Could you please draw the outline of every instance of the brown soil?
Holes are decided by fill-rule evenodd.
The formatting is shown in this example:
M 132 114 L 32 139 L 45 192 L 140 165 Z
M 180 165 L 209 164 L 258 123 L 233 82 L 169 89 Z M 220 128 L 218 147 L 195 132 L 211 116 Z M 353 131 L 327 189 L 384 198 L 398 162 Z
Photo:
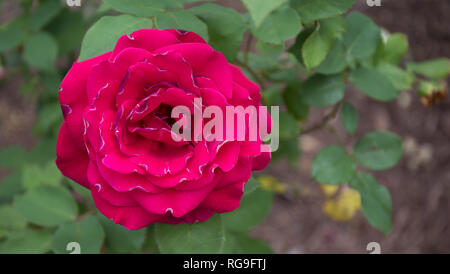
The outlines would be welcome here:
M 271 165 L 264 171 L 276 177 L 290 186 L 286 195 L 276 197 L 273 208 L 267 220 L 254 231 L 254 235 L 266 239 L 277 253 L 366 253 L 366 244 L 373 241 L 379 242 L 383 253 L 450 253 L 450 104 L 449 100 L 436 107 L 426 108 L 422 106 L 417 95 L 413 92 L 402 95 L 400 100 L 386 104 L 370 100 L 350 87 L 346 98 L 357 107 L 360 115 L 360 124 L 355 137 L 344 139 L 349 148 L 362 135 L 373 130 L 388 129 L 407 139 L 407 152 L 399 164 L 391 170 L 375 174 L 379 181 L 386 185 L 391 192 L 393 203 L 394 229 L 387 237 L 368 225 L 360 212 L 353 220 L 345 222 L 336 222 L 325 216 L 321 209 L 324 198 L 318 187 L 309 177 L 312 158 L 321 147 L 337 142 L 327 132 L 321 131 L 302 137 L 303 155 L 297 169 L 292 169 L 283 161 Z M 382 7 L 368 8 L 364 0 L 357 0 L 356 8 L 371 16 L 377 23 L 392 32 L 403 32 L 408 35 L 411 49 L 409 59 L 420 60 L 444 56 L 450 57 L 450 0 L 382 0 Z M 0 147 L 12 144 L 20 144 L 29 147 L 33 140 L 30 129 L 34 121 L 34 109 L 17 94 L 19 85 L 16 81 L 11 83 L 3 83 L 0 88 Z M 314 111 L 311 119 L 320 119 L 322 112 Z M 236 1 L 220 1 L 235 7 Z M 334 122 L 338 127 L 340 121 Z

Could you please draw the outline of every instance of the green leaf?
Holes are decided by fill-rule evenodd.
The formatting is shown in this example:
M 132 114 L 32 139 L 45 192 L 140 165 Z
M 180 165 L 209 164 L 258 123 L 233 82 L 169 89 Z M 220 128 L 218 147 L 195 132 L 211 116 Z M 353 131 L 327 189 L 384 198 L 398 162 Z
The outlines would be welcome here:
M 58 225 L 75 219 L 78 213 L 78 208 L 76 203 L 72 197 L 69 191 L 62 187 L 52 186 L 38 186 L 27 191 L 24 195 L 15 197 L 13 204 L 16 209 L 29 221 L 36 224 L 49 227 Z
M 227 8 L 213 4 L 205 4 L 192 8 L 189 10 L 199 17 L 207 24 L 209 36 L 209 42 L 212 47 L 224 54 L 228 61 L 233 61 L 239 50 L 242 42 L 243 36 L 247 28 L 241 15 L 233 9 Z
M 57 43 L 53 37 L 47 33 L 43 32 L 40 32 L 29 37 L 25 40 L 24 47 L 23 57 L 28 66 L 35 68 L 39 70 L 49 71 L 54 69 L 54 64 L 56 60 L 58 53 L 58 47 Z
M 399 33 L 395 33 L 395 34 L 390 35 L 384 45 L 383 44 L 382 54 L 381 58 L 385 61 L 395 65 L 397 65 L 401 60 L 407 52 L 408 48 L 408 42 L 407 37 L 403 34 Z
M 392 64 L 388 63 L 383 63 L 377 66 L 377 70 L 386 76 L 390 81 L 395 88 L 395 89 L 399 91 L 403 91 L 412 89 L 414 82 L 415 78 L 413 74 L 410 72 L 405 71 L 398 67 Z
M 0 168 L 19 168 L 23 166 L 27 159 L 27 153 L 22 147 L 18 146 L 8 146 L 10 147 L 0 148 Z
M 21 176 L 22 176 L 21 172 L 16 172 L 12 173 L 4 177 L 0 180 L 0 200 L 4 200 L 8 201 L 12 199 L 13 195 L 20 193 L 23 189 L 23 187 L 21 183 Z
M 302 51 L 303 58 L 305 66 L 309 69 L 315 68 L 322 63 L 325 59 L 332 46 L 333 42 L 333 37 L 328 36 L 328 32 L 324 31 L 319 27 L 308 37 L 303 46 Z
M 103 0 L 103 2 L 113 9 L 123 13 L 128 13 L 144 17 L 149 17 L 163 12 L 169 8 L 181 8 L 182 6 L 178 1 L 170 0 L 161 1 L 149 0 Z
M 0 254 L 40 254 L 48 252 L 50 249 L 52 236 L 50 232 L 45 230 L 34 230 L 28 229 L 30 230 L 17 232 L 8 235 L 8 239 L 0 243 Z
M 47 0 L 45 1 L 40 1 L 39 7 L 28 17 L 28 28 L 33 31 L 37 31 L 39 30 L 49 23 L 52 19 L 56 17 L 61 10 L 62 9 L 61 2 L 52 0 Z
M 301 23 L 300 18 L 296 11 L 291 8 L 283 8 L 275 11 L 269 16 L 265 19 L 259 27 L 252 26 L 252 33 L 259 39 L 267 43 L 282 44 L 288 39 L 295 36 L 300 32 L 301 28 Z
M 0 52 L 6 51 L 16 47 L 24 41 L 27 36 L 27 34 L 23 18 L 20 18 L 8 23 L 0 26 Z
M 64 178 L 69 181 L 69 184 L 72 189 L 78 194 L 82 196 L 85 200 L 94 203 L 92 196 L 91 191 L 85 187 L 79 184 L 74 181 L 67 178 Z
M 399 93 L 395 87 L 387 77 L 376 69 L 368 68 L 359 68 L 350 72 L 350 81 L 361 91 L 370 97 L 376 100 L 383 101 L 389 101 L 395 99 Z
M 302 101 L 302 96 L 301 96 L 299 91 L 299 87 L 295 85 L 296 86 L 287 86 L 283 94 L 284 103 L 285 103 L 288 110 L 290 114 L 291 114 L 299 121 L 303 121 L 307 119 L 309 111 L 309 107 Z
M 7 206 L 1 206 L 0 209 L 0 229 L 5 230 L 20 230 L 25 229 L 26 225 L 27 225 L 27 221 L 16 209 L 9 205 L 5 205 Z
M 378 131 L 367 134 L 356 143 L 354 147 L 354 153 L 358 161 L 364 166 L 370 169 L 377 170 L 382 170 L 390 168 L 396 164 L 402 158 L 402 141 L 396 134 L 389 132 Z
M 409 63 L 407 65 L 407 69 L 412 72 L 423 75 L 430 78 L 435 79 L 443 79 L 450 75 L 450 58 L 440 58 L 438 59 L 430 60 L 425 62 Z
M 273 250 L 264 242 L 258 239 L 250 237 L 245 233 L 232 231 L 227 231 L 227 240 L 225 249 L 224 253 L 229 254 L 272 254 Z
M 346 54 L 344 45 L 342 41 L 335 39 L 333 46 L 326 57 L 326 59 L 314 70 L 322 74 L 336 74 L 343 71 L 347 66 Z
M 295 56 L 299 63 L 304 64 L 303 56 L 302 51 L 305 42 L 310 35 L 314 32 L 315 28 L 309 27 L 311 28 L 306 28 L 302 30 L 298 36 L 297 36 L 294 44 L 289 50 L 289 52 L 293 54 Z
M 319 152 L 314 159 L 312 165 L 312 175 L 313 179 L 323 184 L 336 185 L 346 183 L 352 179 L 356 172 L 356 164 L 352 157 L 342 148 L 337 146 L 329 146 L 319 151 Z
M 185 223 L 176 225 L 162 224 L 157 223 L 155 226 L 155 238 L 160 251 L 164 254 L 169 254 L 180 253 L 184 254 L 195 253 L 202 254 L 207 253 L 212 254 L 223 253 L 225 245 L 226 237 L 224 226 L 221 216 L 216 214 L 207 221 L 193 224 L 189 224 Z
M 68 254 L 67 245 L 71 242 L 75 242 L 80 244 L 80 253 L 85 254 L 99 254 L 105 235 L 102 227 L 98 221 L 93 215 L 87 217 L 83 220 L 79 222 L 75 222 L 64 224 L 58 227 L 56 231 L 53 236 L 52 245 L 52 249 L 55 253 L 60 254 Z
M 25 166 L 23 170 L 22 177 L 22 185 L 27 189 L 42 185 L 51 185 L 55 186 L 59 184 L 62 177 L 61 173 L 52 160 L 43 167 L 35 164 L 30 164 Z
M 342 75 L 331 75 L 329 76 L 317 74 L 309 78 L 301 85 L 300 90 L 300 96 L 305 104 L 315 107 L 323 107 L 335 104 L 343 98 L 345 90 L 344 79 Z
M 208 35 L 208 31 L 207 27 L 205 23 L 190 12 L 183 10 L 178 10 L 180 11 L 168 12 L 163 14 L 159 14 L 155 16 L 155 24 L 158 29 L 167 29 L 171 28 L 178 29 L 194 32 L 202 36 L 207 42 L 209 38 Z
M 280 139 L 288 139 L 299 135 L 300 133 L 300 128 L 298 123 L 296 119 L 290 114 L 286 112 L 280 112 L 279 115 L 279 135 Z
M 345 102 L 342 106 L 341 115 L 341 121 L 345 130 L 351 135 L 354 135 L 355 132 L 358 124 L 358 114 L 356 110 L 352 104 Z
M 240 231 L 246 231 L 254 227 L 262 222 L 270 211 L 272 205 L 273 197 L 273 193 L 262 189 L 258 186 L 255 190 L 251 187 L 247 187 L 247 183 L 244 189 L 244 195 L 241 201 L 239 208 L 231 212 L 222 214 L 223 221 L 227 230 Z M 256 181 L 253 177 L 249 182 Z
M 378 183 L 372 175 L 364 173 L 358 173 L 350 183 L 350 186 L 361 193 L 362 212 L 371 225 L 387 234 L 392 230 L 392 203 L 389 191 L 386 187 Z
M 290 0 L 292 7 L 298 11 L 304 23 L 308 24 L 316 20 L 332 17 L 338 15 L 343 14 L 353 6 L 355 0 Z
M 129 15 L 120 15 L 118 16 L 105 16 L 99 19 L 87 32 L 83 39 L 82 44 L 79 61 L 82 61 L 97 56 L 112 50 L 120 37 L 125 34 L 129 34 L 137 30 L 145 28 L 152 28 L 153 24 L 151 20 L 147 18 L 137 17 Z
M 282 100 L 281 87 L 278 85 L 275 85 L 271 86 L 262 91 L 262 94 L 264 105 L 269 106 L 277 106 L 281 105 L 283 98 Z
M 357 59 L 364 59 L 374 54 L 381 36 L 379 27 L 368 17 L 358 12 L 353 12 L 348 15 L 346 19 L 347 23 L 347 31 L 344 37 L 344 43 L 347 49 L 348 54 Z
M 321 64 L 325 59 L 332 47 L 335 38 L 341 38 L 341 34 L 345 31 L 345 21 L 341 16 L 326 19 L 319 21 L 314 32 L 308 37 L 303 45 L 302 52 L 303 59 L 305 66 L 309 69 L 314 68 Z
M 27 157 L 28 162 L 40 164 L 44 161 L 56 160 L 56 138 L 41 138 L 37 144 L 35 145 L 30 154 L 28 154 L 28 159 Z
M 98 214 L 97 217 L 104 229 L 106 236 L 106 243 L 108 251 L 112 251 L 116 253 L 136 253 L 141 250 L 146 239 L 147 229 L 133 230 L 129 230 L 124 227 L 120 225 L 115 223 L 102 215 Z
M 242 1 L 249 12 L 252 19 L 256 27 L 258 28 L 267 16 L 273 11 L 279 7 L 288 0 L 242 0 Z

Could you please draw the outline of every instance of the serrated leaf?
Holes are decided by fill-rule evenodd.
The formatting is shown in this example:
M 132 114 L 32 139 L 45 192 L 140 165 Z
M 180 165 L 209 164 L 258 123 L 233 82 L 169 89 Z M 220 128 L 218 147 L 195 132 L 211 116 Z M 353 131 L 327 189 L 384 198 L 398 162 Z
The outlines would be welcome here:
M 105 235 L 102 227 L 95 217 L 91 215 L 82 220 L 82 221 L 63 224 L 57 229 L 53 236 L 52 245 L 52 249 L 55 253 L 60 254 L 68 254 L 67 245 L 72 242 L 80 243 L 80 254 L 98 254 L 102 245 Z
M 299 63 L 304 65 L 304 62 L 302 53 L 302 49 L 305 42 L 310 35 L 314 32 L 315 28 L 310 27 L 302 30 L 298 36 L 297 36 L 294 44 L 289 50 L 289 52 L 293 54 L 295 56 Z
M 156 224 L 154 233 L 159 250 L 164 254 L 183 254 L 196 253 L 200 254 L 207 253 L 212 254 L 223 253 L 226 239 L 224 224 L 220 215 L 216 214 L 207 221 L 193 224 L 189 224 L 185 223 L 176 225 L 162 224 Z
M 27 220 L 38 225 L 50 227 L 74 220 L 78 213 L 78 207 L 71 195 L 69 191 L 62 187 L 52 186 L 39 186 L 29 190 L 23 195 L 15 197 L 13 205 Z
M 348 15 L 346 19 L 347 25 L 347 31 L 344 36 L 343 40 L 347 50 L 348 54 L 354 58 L 359 59 L 363 59 L 368 57 L 374 54 L 381 36 L 379 27 L 368 17 L 358 12 L 353 12 Z
M 302 54 L 305 66 L 309 69 L 315 68 L 322 63 L 325 59 L 328 53 L 331 49 L 333 42 L 333 37 L 328 35 L 328 32 L 321 30 L 324 28 L 319 28 L 311 34 L 306 40 L 303 46 L 302 50 Z
M 153 24 L 151 20 L 147 18 L 137 17 L 129 15 L 121 15 L 117 16 L 105 16 L 99 19 L 87 32 L 83 39 L 82 44 L 79 61 L 83 61 L 90 58 L 97 56 L 112 50 L 120 37 L 125 34 L 129 34 L 137 30 L 145 28 L 152 28 Z
M 149 0 L 103 0 L 104 3 L 108 5 L 108 7 L 123 13 L 133 14 L 138 16 L 147 17 L 153 16 L 157 14 L 165 12 L 169 8 L 181 8 L 182 6 L 178 1 L 170 0 L 161 1 Z
M 240 48 L 244 34 L 248 27 L 244 23 L 242 16 L 233 9 L 227 8 L 217 5 L 208 3 L 190 9 L 188 10 L 196 15 L 206 23 L 208 28 L 209 40 L 210 45 L 215 49 L 223 53 L 230 62 L 234 60 Z
M 356 164 L 352 157 L 342 148 L 337 146 L 329 146 L 319 151 L 313 161 L 312 168 L 312 175 L 313 179 L 323 184 L 335 185 L 349 182 L 356 173 Z
M 300 96 L 305 104 L 310 106 L 317 107 L 323 107 L 327 106 L 332 105 L 340 101 L 344 96 L 345 90 L 344 79 L 342 75 L 330 75 L 328 76 L 324 75 L 316 74 L 307 79 L 300 87 Z
M 362 210 L 364 215 L 371 225 L 387 234 L 392 230 L 392 203 L 389 191 L 386 187 L 378 183 L 372 175 L 364 173 L 358 173 L 350 183 L 350 187 L 351 187 L 359 191 L 361 196 Z
M 248 192 L 242 199 L 239 208 L 231 212 L 222 214 L 223 221 L 227 230 L 238 231 L 246 231 L 259 224 L 265 219 L 271 208 L 272 203 L 273 199 L 273 193 L 266 190 L 264 190 L 259 187 L 250 193 L 247 189 L 247 184 L 244 193 Z
M 383 46 L 382 54 L 381 58 L 385 61 L 395 65 L 397 65 L 401 60 L 407 52 L 408 48 L 408 42 L 407 38 L 404 34 L 398 33 L 396 33 L 389 36 Z
M 333 45 L 335 38 L 341 39 L 342 34 L 345 30 L 345 20 L 341 16 L 337 16 L 319 21 L 314 32 L 308 37 L 303 45 L 302 50 L 302 54 L 304 63 L 307 68 L 311 69 L 316 67 L 322 63 L 325 59 L 330 51 Z
M 155 17 L 155 24 L 158 29 L 169 29 L 171 28 L 185 30 L 194 32 L 198 34 L 207 41 L 209 40 L 208 34 L 208 30 L 206 24 L 190 12 L 183 10 L 178 10 L 180 11 L 169 12 L 162 14 L 157 14 Z
M 370 68 L 362 68 L 362 67 L 351 71 L 350 76 L 350 81 L 361 91 L 370 97 L 376 100 L 383 101 L 389 101 L 395 99 L 398 95 L 398 91 L 388 78 L 383 74 L 376 69 Z
M 383 63 L 377 66 L 377 70 L 386 76 L 390 81 L 395 88 L 399 91 L 403 91 L 412 89 L 414 82 L 415 79 L 413 74 L 409 72 L 405 71 L 398 67 L 392 64 L 388 63 Z
M 107 250 L 117 253 L 135 253 L 139 252 L 142 248 L 146 238 L 147 233 L 147 229 L 133 230 L 129 230 L 122 226 L 113 222 L 102 215 L 98 214 L 97 216 L 105 232 L 106 236 L 106 240 Z
M 395 133 L 380 131 L 375 131 L 364 136 L 354 145 L 354 152 L 355 156 L 359 163 L 370 169 L 377 170 L 382 170 L 390 168 L 396 164 L 402 158 L 402 141 Z
M 338 15 L 343 14 L 353 6 L 355 0 L 290 0 L 291 6 L 298 11 L 301 17 L 303 22 L 306 24 L 310 23 L 316 20 L 332 17 Z
M 355 132 L 358 124 L 358 114 L 356 110 L 353 105 L 349 104 L 351 103 L 344 102 L 343 106 L 342 104 L 341 114 L 340 118 L 344 128 L 350 135 L 354 135 Z
M 266 17 L 274 10 L 279 7 L 288 0 L 242 0 L 242 1 L 249 12 L 252 19 L 256 27 L 259 27 Z
M 267 43 L 282 44 L 288 39 L 295 36 L 300 32 L 301 28 L 301 23 L 300 18 L 297 12 L 291 8 L 283 8 L 275 11 L 269 16 L 265 19 L 259 27 L 252 26 L 251 30 L 254 35 L 259 39 Z
M 326 57 L 326 59 L 314 70 L 322 74 L 326 74 L 328 75 L 332 74 L 336 74 L 343 71 L 347 66 L 346 54 L 344 45 L 342 41 L 335 39 L 333 46 Z
M 407 64 L 407 69 L 412 72 L 419 74 L 421 74 L 433 79 L 441 79 L 445 78 L 450 75 L 450 58 L 439 58 L 437 59 L 422 62 L 410 63 Z

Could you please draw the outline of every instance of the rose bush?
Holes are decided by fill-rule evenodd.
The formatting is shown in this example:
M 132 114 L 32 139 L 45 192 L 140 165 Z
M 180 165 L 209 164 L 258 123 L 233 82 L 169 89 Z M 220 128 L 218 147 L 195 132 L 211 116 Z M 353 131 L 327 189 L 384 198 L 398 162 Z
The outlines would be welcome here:
M 174 140 L 171 126 L 178 120 L 171 117 L 171 109 L 181 105 L 193 110 L 196 106 L 193 99 L 201 97 L 204 107 L 211 105 L 222 107 L 229 106 L 260 106 L 261 96 L 259 86 L 246 78 L 239 68 L 228 63 L 223 54 L 215 50 L 195 33 L 171 29 L 164 30 L 142 29 L 120 38 L 113 51 L 81 62 L 74 63 L 61 84 L 59 99 L 64 118 L 59 134 L 57 145 L 57 165 L 63 174 L 89 189 L 98 209 L 107 217 L 131 230 L 143 228 L 152 223 L 190 223 L 207 220 L 215 213 L 230 212 L 239 206 L 245 183 L 251 178 L 251 171 L 264 168 L 270 160 L 270 153 L 261 151 L 262 141 L 213 140 L 207 141 Z

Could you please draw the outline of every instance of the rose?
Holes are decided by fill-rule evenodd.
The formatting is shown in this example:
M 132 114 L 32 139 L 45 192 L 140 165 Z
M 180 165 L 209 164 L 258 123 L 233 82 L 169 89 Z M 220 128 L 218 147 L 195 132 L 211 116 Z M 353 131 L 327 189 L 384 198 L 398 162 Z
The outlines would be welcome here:
M 204 141 L 175 140 L 171 126 L 182 118 L 171 118 L 171 108 L 181 105 L 194 109 L 193 99 L 201 98 L 204 105 L 233 106 L 260 106 L 260 91 L 258 86 L 246 78 L 239 68 L 228 63 L 223 54 L 214 50 L 197 34 L 173 29 L 167 30 L 143 29 L 121 37 L 112 51 L 81 62 L 75 62 L 61 84 L 59 98 L 64 118 L 59 134 L 57 145 L 57 165 L 63 174 L 90 190 L 97 208 L 107 217 L 129 229 L 139 229 L 155 222 L 176 224 L 186 222 L 205 221 L 215 213 L 230 212 L 239 206 L 245 183 L 249 180 L 252 170 L 264 168 L 270 160 L 270 153 L 261 151 L 261 140 L 251 141 Z

